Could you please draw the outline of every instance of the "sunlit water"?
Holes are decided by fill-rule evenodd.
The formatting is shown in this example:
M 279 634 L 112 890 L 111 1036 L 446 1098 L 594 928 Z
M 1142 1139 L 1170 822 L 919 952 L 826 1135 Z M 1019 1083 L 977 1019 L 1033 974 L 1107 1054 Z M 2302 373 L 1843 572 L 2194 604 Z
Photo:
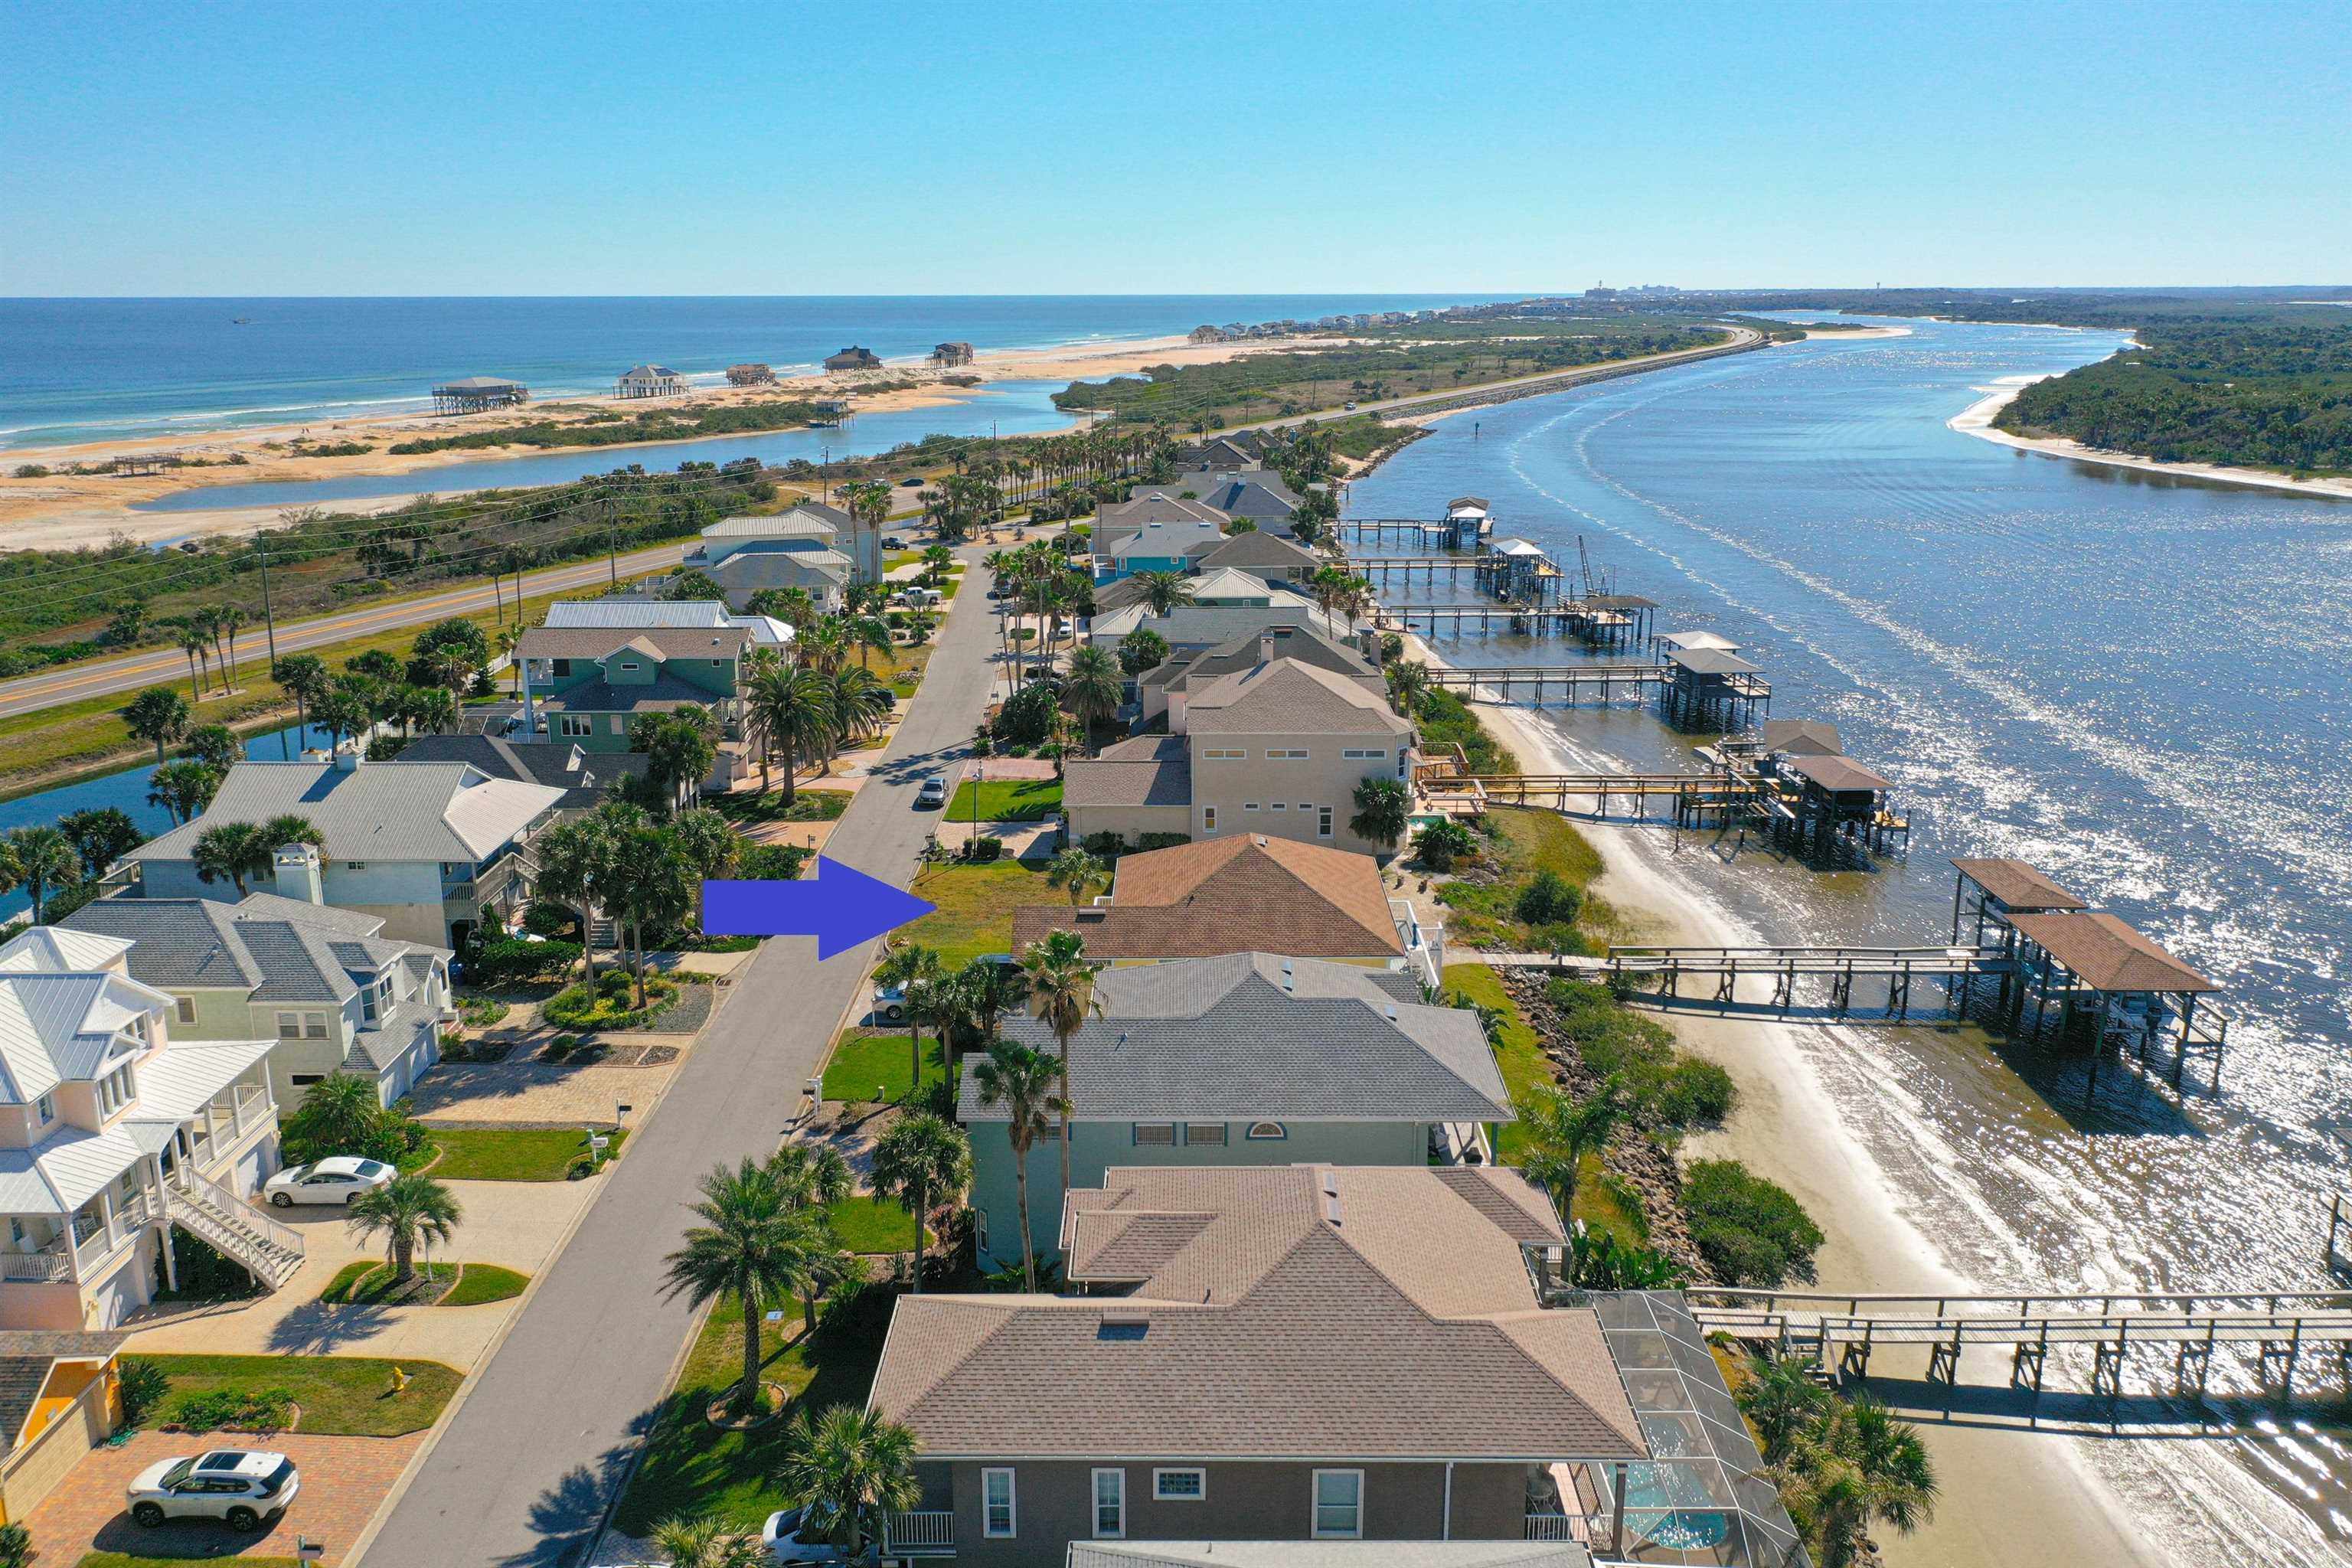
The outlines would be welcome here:
M 1854 755 L 1892 778 L 1914 825 L 1908 854 L 1832 872 L 1655 831 L 1644 846 L 1762 942 L 1936 942 L 1948 927 L 1954 854 L 2016 854 L 2137 926 L 2228 987 L 2230 1046 L 2218 1096 L 2192 1061 L 2186 1100 L 2111 1061 L 2086 1109 L 2084 1059 L 1993 1050 L 1971 1034 L 1858 1026 L 1805 1032 L 1831 1093 L 1949 1266 L 1985 1289 L 2320 1287 L 2325 1210 L 2352 1159 L 2329 1133 L 2352 1107 L 2345 1044 L 2352 918 L 2352 819 L 2340 781 L 2352 727 L 2343 638 L 2352 621 L 2352 504 L 2146 476 L 2008 449 L 1946 427 L 2000 377 L 2062 371 L 2110 353 L 2115 335 L 1919 321 L 1906 339 L 1809 342 L 1454 416 L 1352 488 L 1353 516 L 1433 516 L 1465 490 L 1493 500 L 1499 534 L 1526 534 L 1573 566 L 1579 534 L 1619 589 L 1660 600 L 1659 629 L 1713 628 L 1744 646 L 1773 682 L 1772 716 L 1832 719 Z M 2211 1438 L 2086 1446 L 2092 1460 L 2187 1561 L 2278 1563 L 2352 1561 L 2352 1453 L 2336 1408 L 2214 1404 Z M 1639 710 L 1554 712 L 1570 747 L 1600 762 L 1656 767 L 1690 745 Z M 1508 663 L 1535 645 L 1474 635 L 1437 645 L 1454 664 Z M 2150 1351 L 2130 1373 L 2136 1393 L 2168 1386 L 2170 1356 Z

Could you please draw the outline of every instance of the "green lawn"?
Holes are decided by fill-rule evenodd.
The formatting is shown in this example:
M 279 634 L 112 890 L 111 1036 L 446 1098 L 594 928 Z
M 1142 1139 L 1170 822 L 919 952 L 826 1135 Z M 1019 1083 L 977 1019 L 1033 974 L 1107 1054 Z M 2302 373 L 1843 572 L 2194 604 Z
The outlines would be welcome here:
M 341 1268 L 317 1298 L 322 1303 L 371 1305 L 382 1303 L 394 1294 L 395 1275 L 388 1264 L 359 1259 Z M 455 1280 L 459 1266 L 446 1263 L 418 1264 L 417 1274 L 431 1284 L 416 1287 L 415 1293 L 403 1292 L 402 1304 L 432 1304 Z
M 464 1265 L 458 1286 L 437 1304 L 446 1307 L 470 1306 L 509 1300 L 520 1295 L 528 1287 L 530 1276 L 519 1271 L 494 1265 L 468 1263 Z
M 431 1175 L 443 1180 L 559 1181 L 566 1179 L 572 1162 L 588 1152 L 585 1129 L 541 1129 L 482 1130 L 436 1129 L 432 1131 L 433 1143 L 442 1151 L 442 1158 L 431 1167 Z M 608 1155 L 618 1155 L 627 1134 L 625 1131 L 611 1131 Z
M 467 1306 L 500 1301 L 517 1296 L 528 1286 L 529 1276 L 493 1264 L 420 1264 L 419 1272 L 442 1284 L 443 1292 L 428 1303 L 439 1306 Z M 372 1304 L 382 1300 L 390 1293 L 394 1276 L 388 1265 L 361 1260 L 344 1266 L 320 1294 L 319 1300 L 332 1304 Z
M 1536 946 L 1528 927 L 1515 915 L 1518 896 L 1541 871 L 1550 870 L 1584 897 L 1576 924 L 1581 931 L 1603 936 L 1614 919 L 1605 903 L 1591 896 L 1588 885 L 1604 870 L 1601 857 L 1572 824 L 1555 813 L 1541 808 L 1499 805 L 1489 807 L 1484 816 L 1488 834 L 1480 839 L 1481 869 L 1500 875 L 1459 879 L 1441 884 L 1436 895 L 1450 911 L 1446 921 L 1449 944 L 1487 950 L 1527 950 Z
M 911 1216 L 893 1200 L 860 1194 L 828 1205 L 828 1213 L 840 1245 L 853 1253 L 867 1254 L 912 1251 L 916 1233 Z
M 912 887 L 913 893 L 938 907 L 902 930 L 902 939 L 938 950 L 946 967 L 954 968 L 983 954 L 1010 952 L 1012 938 L 1012 910 L 1019 905 L 1062 901 L 1060 893 L 1046 884 L 1043 871 L 1010 859 L 982 865 L 952 864 L 930 867 L 919 875 Z
M 645 1455 L 616 1510 L 613 1523 L 625 1533 L 643 1537 L 657 1521 L 676 1516 L 714 1516 L 737 1529 L 756 1530 L 769 1512 L 785 1505 L 774 1478 L 783 1454 L 786 1420 L 747 1433 L 717 1431 L 703 1421 L 703 1411 L 740 1378 L 742 1355 L 740 1314 L 731 1295 L 715 1303 L 647 1442 Z M 814 1340 L 783 1344 L 777 1329 L 798 1332 L 799 1310 L 787 1306 L 785 1321 L 763 1329 L 763 1377 L 789 1391 L 796 1404 L 820 1409 L 837 1405 L 865 1405 L 897 1294 L 887 1287 L 871 1287 L 828 1308 Z
M 975 808 L 981 823 L 1036 820 L 1057 815 L 1062 807 L 1063 782 L 1051 779 L 1013 779 L 961 783 L 942 818 L 950 823 L 973 822 Z
M 844 1033 L 835 1041 L 823 1075 L 823 1099 L 837 1101 L 871 1101 L 878 1098 L 889 1102 L 903 1100 L 909 1089 L 912 1061 L 911 1035 L 907 1031 L 854 1029 Z M 926 1085 L 940 1081 L 947 1073 L 943 1048 L 935 1035 L 925 1032 L 923 1080 Z
M 430 1361 L 300 1354 L 281 1356 L 153 1354 L 136 1357 L 160 1364 L 171 1379 L 164 1409 L 179 1395 L 223 1390 L 288 1390 L 301 1410 L 299 1428 L 305 1435 L 397 1436 L 432 1425 L 457 1389 L 462 1377 L 456 1369 Z M 405 1391 L 392 1393 L 392 1372 L 396 1364 L 411 1377 Z

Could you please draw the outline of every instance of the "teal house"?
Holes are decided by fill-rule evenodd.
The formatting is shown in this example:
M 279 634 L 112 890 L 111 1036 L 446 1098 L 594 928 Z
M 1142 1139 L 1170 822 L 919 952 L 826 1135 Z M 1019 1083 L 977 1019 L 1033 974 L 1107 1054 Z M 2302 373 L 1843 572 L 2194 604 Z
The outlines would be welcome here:
M 1458 1157 L 1466 1163 L 1486 1159 L 1480 1127 L 1512 1117 L 1499 1068 L 1472 1011 L 1422 1004 L 1412 973 L 1256 952 L 1103 970 L 1095 983 L 1103 1011 L 1070 1038 L 1071 1181 L 1077 1189 L 1099 1187 L 1109 1169 L 1158 1165 L 1285 1165 L 1421 1166 Z M 974 1177 L 971 1195 L 981 1268 L 1019 1266 L 1022 1248 L 1016 1173 L 1005 1107 L 982 1104 L 972 1072 L 963 1074 L 957 1115 L 971 1135 Z M 1038 1139 L 1028 1155 L 1030 1237 L 1041 1261 L 1061 1255 L 1056 1227 L 1064 1209 L 1057 1138 Z M 1059 1047 L 1039 1021 L 1024 1016 L 1005 1021 L 1003 1036 L 1050 1053 Z
M 696 705 L 710 710 L 726 724 L 740 719 L 738 691 L 752 632 L 740 626 L 540 626 L 526 633 L 519 647 L 526 721 L 535 738 L 572 742 L 588 753 L 630 752 L 632 725 L 641 715 Z

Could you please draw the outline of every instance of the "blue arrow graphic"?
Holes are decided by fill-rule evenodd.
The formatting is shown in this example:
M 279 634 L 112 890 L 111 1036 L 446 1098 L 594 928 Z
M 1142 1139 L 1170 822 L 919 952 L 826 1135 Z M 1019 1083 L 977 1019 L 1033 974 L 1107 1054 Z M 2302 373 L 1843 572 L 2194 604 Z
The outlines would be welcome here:
M 826 959 L 933 910 L 933 904 L 821 855 L 815 880 L 705 880 L 703 886 L 703 930 L 708 935 L 814 935 L 819 960 Z

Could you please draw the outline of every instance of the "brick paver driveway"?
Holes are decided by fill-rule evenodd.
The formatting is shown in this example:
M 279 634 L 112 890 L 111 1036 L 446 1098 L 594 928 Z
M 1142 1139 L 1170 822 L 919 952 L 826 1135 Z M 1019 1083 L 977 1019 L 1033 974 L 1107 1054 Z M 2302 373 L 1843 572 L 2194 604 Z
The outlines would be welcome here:
M 297 1533 L 325 1545 L 324 1563 L 340 1563 L 425 1436 L 423 1432 L 396 1437 L 317 1436 L 288 1432 L 265 1440 L 222 1433 L 200 1435 L 141 1431 L 121 1448 L 99 1448 L 77 1466 L 26 1521 L 44 1560 L 68 1568 L 93 1550 L 169 1557 L 293 1556 Z M 277 1522 L 250 1536 L 215 1522 L 173 1521 L 150 1531 L 134 1524 L 124 1508 L 125 1489 L 132 1476 L 157 1460 L 215 1447 L 254 1447 L 286 1453 L 298 1466 L 301 1485 L 295 1502 Z

